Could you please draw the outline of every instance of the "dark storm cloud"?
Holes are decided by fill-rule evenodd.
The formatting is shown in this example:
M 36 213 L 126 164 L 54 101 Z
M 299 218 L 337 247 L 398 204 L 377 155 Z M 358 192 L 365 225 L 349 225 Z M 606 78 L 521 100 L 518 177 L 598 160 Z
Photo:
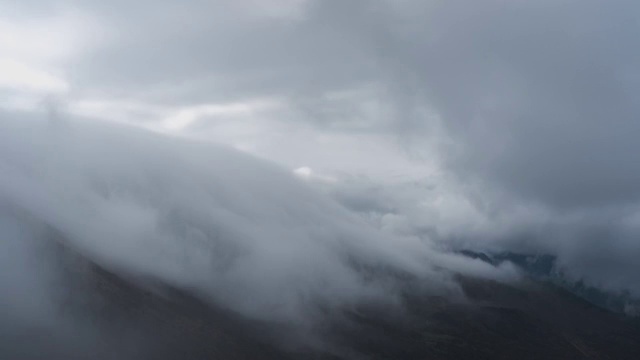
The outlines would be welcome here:
M 265 16 L 225 1 L 182 4 L 170 2 L 92 4 L 89 8 L 114 28 L 115 41 L 85 58 L 74 71 L 79 84 L 97 84 L 134 97 L 146 94 L 185 103 L 225 101 L 279 95 L 300 111 L 293 113 L 297 121 L 314 121 L 321 125 L 333 125 L 337 120 L 363 116 L 358 110 L 324 94 L 373 86 L 376 90 L 366 95 L 383 105 L 392 127 L 421 137 L 431 121 L 424 114 L 424 108 L 439 116 L 454 146 L 444 151 L 447 166 L 464 176 L 478 177 L 526 199 L 563 207 L 595 206 L 634 201 L 640 194 L 640 167 L 635 155 L 640 150 L 635 137 L 640 131 L 638 92 L 640 88 L 640 51 L 634 44 L 640 32 L 637 4 L 631 1 L 485 1 L 456 0 L 452 1 L 363 2 L 314 1 L 302 2 L 297 16 Z M 389 125 L 385 121 L 369 125 L 387 132 Z M 290 8 L 294 2 L 273 2 Z
M 640 166 L 635 155 L 640 149 L 636 137 L 640 130 L 638 92 L 640 83 L 638 61 L 640 52 L 634 43 L 640 32 L 637 3 L 626 1 L 603 2 L 599 1 L 449 1 L 430 3 L 414 16 L 408 15 L 413 24 L 394 38 L 397 51 L 389 64 L 416 84 L 412 90 L 423 95 L 422 101 L 435 109 L 455 143 L 454 154 L 447 159 L 453 170 L 465 175 L 478 176 L 527 198 L 556 206 L 594 206 L 634 201 L 640 193 Z
M 421 146 L 433 146 L 432 130 L 440 128 L 437 155 L 444 170 L 457 184 L 454 195 L 442 183 L 436 190 L 414 191 L 415 198 L 428 199 L 420 206 L 403 206 L 387 199 L 401 197 L 404 190 L 386 189 L 383 195 L 370 194 L 379 200 L 357 201 L 354 208 L 367 214 L 380 211 L 379 203 L 396 204 L 386 219 L 395 219 L 395 226 L 436 235 L 450 241 L 464 239 L 465 246 L 491 238 L 489 247 L 552 253 L 559 256 L 559 267 L 569 276 L 606 289 L 639 291 L 636 260 L 640 255 L 636 245 L 640 173 L 639 151 L 640 117 L 640 48 L 634 45 L 640 33 L 639 6 L 634 1 L 453 1 L 420 1 L 362 3 L 358 16 L 341 25 L 342 31 L 358 33 L 360 42 L 353 44 L 374 58 L 375 72 L 369 73 L 370 81 L 384 87 L 386 96 L 380 99 L 393 109 L 391 123 L 409 150 L 419 152 Z M 337 197 L 352 206 L 354 201 L 339 188 Z M 347 189 L 347 194 L 361 195 L 362 190 Z
M 559 267 L 569 276 L 603 288 L 639 292 L 637 259 L 640 255 L 636 240 L 639 234 L 637 225 L 640 188 L 639 134 L 640 50 L 634 43 L 640 34 L 639 7 L 634 1 L 443 1 L 430 3 L 408 2 L 398 8 L 406 22 L 390 23 L 387 40 L 392 51 L 385 66 L 402 106 L 431 108 L 438 116 L 447 138 L 440 152 L 443 167 L 461 182 L 483 194 L 469 197 L 481 214 L 477 217 L 497 229 L 488 233 L 504 248 L 555 253 L 559 258 Z M 406 118 L 396 120 L 406 128 L 404 135 L 419 147 L 428 119 L 410 111 Z M 476 228 L 463 236 L 471 239 L 487 237 Z M 524 217 L 513 208 L 527 209 Z M 434 206 L 436 213 L 447 209 Z M 444 225 L 431 224 L 434 229 Z

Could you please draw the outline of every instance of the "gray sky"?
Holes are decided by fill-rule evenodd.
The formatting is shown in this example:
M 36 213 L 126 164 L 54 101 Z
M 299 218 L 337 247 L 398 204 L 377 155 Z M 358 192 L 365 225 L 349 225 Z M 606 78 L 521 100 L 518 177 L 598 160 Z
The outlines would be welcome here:
M 121 122 L 171 134 L 222 143 L 275 162 L 321 188 L 377 226 L 391 232 L 427 238 L 449 248 L 458 246 L 552 252 L 570 275 L 603 287 L 640 292 L 640 207 L 640 141 L 640 48 L 635 44 L 640 35 L 640 5 L 631 0 L 446 0 L 354 0 L 136 1 L 58 1 L 0 1 L 0 107 L 6 112 L 44 111 L 50 104 L 65 116 L 76 116 Z

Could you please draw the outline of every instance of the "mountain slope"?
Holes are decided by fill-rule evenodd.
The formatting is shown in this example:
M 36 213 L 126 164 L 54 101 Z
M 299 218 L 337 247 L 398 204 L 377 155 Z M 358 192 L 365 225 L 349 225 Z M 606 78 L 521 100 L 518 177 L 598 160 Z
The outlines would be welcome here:
M 171 288 L 159 283 L 134 281 L 123 278 L 83 259 L 76 259 L 66 263 L 69 279 L 73 284 L 68 287 L 67 301 L 62 307 L 64 316 L 76 319 L 78 326 L 56 340 L 54 333 L 63 329 L 14 326 L 4 331 L 0 344 L 0 357 L 15 359 L 85 359 L 340 359 L 635 359 L 640 352 L 640 327 L 630 319 L 599 308 L 558 287 L 529 280 L 513 285 L 462 277 L 458 279 L 467 299 L 452 300 L 405 291 L 402 307 L 387 307 L 379 305 L 364 305 L 332 315 L 317 330 L 322 346 L 302 348 L 285 346 L 290 333 L 280 326 L 252 321 L 230 311 L 205 303 L 186 291 Z M 84 334 L 87 329 L 98 330 L 93 336 Z

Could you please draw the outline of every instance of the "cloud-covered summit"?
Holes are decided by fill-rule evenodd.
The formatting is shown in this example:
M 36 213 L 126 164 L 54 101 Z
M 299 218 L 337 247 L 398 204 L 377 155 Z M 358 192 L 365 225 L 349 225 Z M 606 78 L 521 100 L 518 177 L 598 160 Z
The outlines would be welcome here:
M 509 266 L 497 267 L 438 251 L 429 243 L 413 236 L 396 236 L 382 232 L 277 166 L 234 150 L 109 124 L 69 121 L 53 123 L 45 121 L 5 118 L 0 124 L 0 206 L 1 231 L 8 237 L 1 245 L 9 251 L 16 246 L 25 253 L 3 263 L 4 274 L 21 274 L 4 279 L 6 288 L 47 281 L 37 269 L 23 269 L 23 263 L 41 257 L 45 263 L 56 261 L 44 253 L 31 250 L 40 244 L 57 242 L 111 271 L 142 281 L 156 279 L 242 313 L 251 318 L 298 323 L 313 319 L 321 308 L 332 309 L 367 302 L 395 303 L 403 291 L 402 278 L 409 278 L 429 294 L 460 295 L 453 275 L 464 274 L 501 280 L 517 279 L 517 273 Z M 42 230 L 21 231 L 29 227 Z
M 636 40 L 640 34 L 639 6 L 632 0 L 501 1 L 439 0 L 316 1 L 312 0 L 155 2 L 39 1 L 18 3 L 2 2 L 0 6 L 13 16 L 4 28 L 18 30 L 36 20 L 46 24 L 64 24 L 30 32 L 12 31 L 14 38 L 0 36 L 0 54 L 8 54 L 25 76 L 19 81 L 0 70 L 0 90 L 9 95 L 0 105 L 13 111 L 34 111 L 51 82 L 65 85 L 53 92 L 64 113 L 107 119 L 207 141 L 220 142 L 294 169 L 311 169 L 307 178 L 386 233 L 419 238 L 446 248 L 470 248 L 554 254 L 565 276 L 607 289 L 640 294 L 638 232 L 640 184 L 638 100 L 640 64 Z M 23 41 L 44 38 L 50 33 L 54 44 L 74 44 L 56 52 L 38 42 Z

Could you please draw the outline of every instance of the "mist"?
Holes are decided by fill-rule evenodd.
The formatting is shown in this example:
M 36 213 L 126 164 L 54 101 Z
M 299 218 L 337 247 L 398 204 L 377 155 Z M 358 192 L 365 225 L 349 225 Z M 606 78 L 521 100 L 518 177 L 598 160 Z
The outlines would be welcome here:
M 517 281 L 519 272 L 508 264 L 498 267 L 442 251 L 420 237 L 394 235 L 381 231 L 333 200 L 276 165 L 228 148 L 95 121 L 15 119 L 6 116 L 0 124 L 0 197 L 2 201 L 3 273 L 4 301 L 12 320 L 54 325 L 63 318 L 58 309 L 65 292 L 59 289 L 78 287 L 65 281 L 59 265 L 65 261 L 59 248 L 66 249 L 134 282 L 151 288 L 158 281 L 193 294 L 207 302 L 230 309 L 252 319 L 273 322 L 310 331 L 327 311 L 336 311 L 370 303 L 402 307 L 401 294 L 408 290 L 460 299 L 465 298 L 454 279 L 457 274 L 501 281 Z M 70 317 L 68 326 L 86 326 Z
M 459 255 L 464 250 L 491 255 L 506 253 L 553 257 L 552 276 L 561 284 L 583 286 L 640 300 L 640 168 L 636 154 L 640 152 L 639 62 L 640 8 L 635 1 L 365 0 L 171 1 L 112 2 L 35 0 L 18 3 L 0 0 L 0 33 L 0 76 L 0 274 L 2 317 L 13 323 L 91 330 L 89 322 L 60 312 L 61 304 L 92 291 L 68 280 L 69 258 L 81 258 L 159 295 L 164 284 L 253 320 L 295 327 L 299 333 L 312 332 L 328 314 L 373 303 L 401 309 L 406 290 L 464 301 L 458 275 L 508 282 L 522 280 L 522 270 L 507 261 L 498 266 Z

